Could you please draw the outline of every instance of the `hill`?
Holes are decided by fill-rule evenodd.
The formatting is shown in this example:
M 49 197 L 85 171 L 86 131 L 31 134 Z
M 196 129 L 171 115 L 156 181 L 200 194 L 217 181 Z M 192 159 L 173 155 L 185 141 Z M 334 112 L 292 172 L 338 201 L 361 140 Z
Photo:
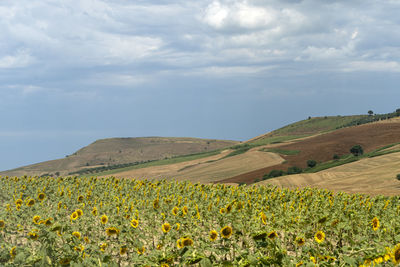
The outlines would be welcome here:
M 210 152 L 237 144 L 237 141 L 233 141 L 209 139 L 187 138 L 165 137 L 143 137 L 139 138 L 113 138 L 97 140 L 93 143 L 62 159 L 53 160 L 26 166 L 7 171 L 0 172 L 1 176 L 42 175 L 58 175 L 79 174 L 80 171 L 98 168 L 103 169 L 109 169 L 137 164 L 150 161 L 158 160 L 191 154 Z
M 286 171 L 289 167 L 296 166 L 303 169 L 307 167 L 307 160 L 314 160 L 321 164 L 322 163 L 331 161 L 335 154 L 347 160 L 349 153 L 351 147 L 357 144 L 361 145 L 366 153 L 375 151 L 386 146 L 400 142 L 400 119 L 381 122 L 365 124 L 363 125 L 345 128 L 327 133 L 314 136 L 295 141 L 267 146 L 265 151 L 275 151 L 280 154 L 285 159 L 284 163 L 256 170 L 227 179 L 222 180 L 219 182 L 236 183 L 252 183 L 258 179 L 262 179 L 263 176 L 269 173 L 273 170 L 281 170 Z

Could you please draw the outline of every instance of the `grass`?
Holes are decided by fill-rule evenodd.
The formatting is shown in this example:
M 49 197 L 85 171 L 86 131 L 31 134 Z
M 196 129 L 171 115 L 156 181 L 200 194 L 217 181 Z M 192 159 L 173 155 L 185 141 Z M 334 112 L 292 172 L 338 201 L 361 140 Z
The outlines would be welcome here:
M 256 140 L 248 143 L 249 144 L 254 147 L 259 146 L 271 144 L 275 144 L 293 140 L 310 136 L 310 134 L 304 134 L 302 135 L 297 135 L 279 136 L 267 137 L 265 138 Z
M 220 154 L 222 150 L 221 149 L 219 150 L 215 150 L 215 151 L 199 153 L 181 156 L 179 156 L 167 159 L 153 161 L 140 164 L 137 165 L 124 168 L 116 169 L 108 171 L 97 173 L 96 172 L 96 176 L 100 176 L 111 175 L 113 174 L 131 170 L 149 167 L 155 166 L 159 166 L 173 164 L 189 161 L 207 157 L 216 155 Z
M 285 150 L 277 148 L 264 148 L 259 150 L 259 151 L 268 152 L 269 152 L 285 155 L 296 155 L 300 153 L 300 151 L 298 150 Z

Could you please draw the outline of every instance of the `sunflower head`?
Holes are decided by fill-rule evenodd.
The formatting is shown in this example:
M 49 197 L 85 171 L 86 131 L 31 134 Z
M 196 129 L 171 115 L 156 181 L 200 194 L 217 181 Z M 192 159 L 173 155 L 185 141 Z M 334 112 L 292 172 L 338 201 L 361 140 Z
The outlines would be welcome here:
M 73 212 L 70 216 L 71 220 L 75 220 L 79 217 L 77 213 L 75 212 Z
M 185 216 L 188 212 L 188 207 L 186 206 L 185 205 L 182 209 L 183 216 L 184 214 Z
M 214 230 L 211 230 L 210 232 L 209 239 L 210 237 L 210 241 L 214 241 L 216 240 L 218 236 L 218 232 Z
M 175 206 L 171 211 L 171 213 L 175 216 L 178 214 L 179 208 Z
M 76 231 L 74 231 L 73 233 L 72 231 L 72 236 L 73 236 L 79 239 L 81 238 L 81 236 L 80 232 Z
M 15 246 L 10 249 L 10 254 L 11 258 L 14 258 L 16 255 L 16 247 Z
M 178 249 L 180 249 L 184 247 L 182 240 L 182 238 L 181 238 L 177 240 L 177 245 Z
M 110 227 L 106 229 L 106 234 L 109 236 L 118 235 L 120 231 L 120 230 L 114 227 Z
M 121 248 L 120 246 L 120 255 L 124 255 L 128 252 L 126 251 L 128 250 L 126 246 L 122 246 Z
M 270 231 L 272 232 L 268 233 L 267 237 L 272 240 L 274 239 L 278 236 L 276 232 L 274 231 Z
M 96 215 L 97 217 L 98 211 L 96 207 L 93 207 L 92 212 L 92 213 L 95 217 Z
M 37 240 L 39 236 L 38 235 L 36 232 L 29 232 L 28 234 L 28 238 L 33 240 Z
M 22 205 L 23 203 L 22 199 L 17 199 L 15 202 L 16 205 Z
M 35 200 L 33 199 L 29 199 L 28 201 L 27 199 L 26 205 L 30 207 L 34 205 L 35 204 Z
M 228 239 L 226 238 L 230 238 L 230 235 L 231 237 L 233 231 L 232 227 L 228 226 L 226 226 L 222 228 L 220 232 L 222 237 Z
M 78 217 L 81 217 L 83 215 L 83 211 L 81 209 L 77 209 L 75 212 L 77 213 Z
M 4 220 L 0 220 L 0 228 L 5 228 L 5 221 Z
M 100 220 L 102 224 L 106 224 L 108 222 L 108 218 L 105 214 L 103 215 L 102 215 Z
M 41 201 L 45 199 L 44 198 L 47 196 L 43 193 L 39 193 L 38 195 L 38 199 Z
M 298 246 L 303 246 L 305 243 L 305 239 L 302 237 L 297 237 L 295 241 Z
M 394 264 L 399 264 L 400 262 L 400 243 L 398 244 L 393 248 L 392 255 L 392 260 Z
M 159 199 L 155 199 L 153 202 L 153 207 L 154 209 L 158 209 L 160 207 L 159 203 Z
M 182 237 L 182 242 L 183 246 L 187 247 L 188 246 L 192 246 L 193 244 L 193 240 L 189 237 L 184 237 L 183 239 Z
M 133 228 L 137 228 L 139 223 L 139 221 L 135 219 L 132 219 L 130 224 Z
M 106 244 L 108 243 L 103 243 L 99 246 L 101 251 L 104 252 L 106 249 L 108 245 Z
M 373 230 L 376 231 L 377 231 L 380 225 L 379 219 L 376 217 L 374 217 L 371 222 Z
M 84 196 L 83 195 L 79 195 L 77 199 L 78 202 L 82 202 L 84 200 Z
M 53 224 L 52 219 L 53 218 L 49 218 L 45 220 L 44 223 L 46 226 L 51 226 Z
M 170 231 L 171 227 L 169 223 L 164 223 L 162 226 L 162 230 L 164 233 L 168 233 Z
M 322 231 L 318 231 L 314 236 L 315 239 L 317 243 L 322 243 L 324 241 L 325 237 L 325 233 Z
M 141 248 L 137 248 L 137 253 L 140 255 L 144 254 L 145 250 L 145 248 L 143 245 Z

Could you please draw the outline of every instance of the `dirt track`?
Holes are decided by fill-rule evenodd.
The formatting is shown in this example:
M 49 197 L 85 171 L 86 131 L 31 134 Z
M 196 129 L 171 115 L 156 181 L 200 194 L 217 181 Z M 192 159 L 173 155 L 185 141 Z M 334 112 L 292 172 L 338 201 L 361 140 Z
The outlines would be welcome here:
M 300 150 L 299 155 L 281 156 L 287 161 L 284 163 L 260 169 L 219 181 L 223 183 L 241 183 L 239 182 L 251 183 L 260 178 L 265 174 L 275 169 L 287 170 L 288 167 L 295 166 L 305 168 L 307 160 L 313 159 L 319 162 L 331 160 L 334 154 L 341 155 L 348 154 L 351 147 L 359 143 L 363 147 L 365 152 L 369 152 L 389 144 L 400 142 L 400 123 L 396 122 L 392 122 L 388 123 L 380 122 L 342 129 L 329 133 L 309 138 L 293 143 L 280 145 L 279 148 L 286 150 Z

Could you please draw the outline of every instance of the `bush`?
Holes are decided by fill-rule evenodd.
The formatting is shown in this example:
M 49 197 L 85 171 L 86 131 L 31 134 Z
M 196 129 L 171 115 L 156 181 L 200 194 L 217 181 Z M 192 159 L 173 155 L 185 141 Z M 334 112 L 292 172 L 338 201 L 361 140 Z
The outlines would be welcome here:
M 400 180 L 400 174 L 397 174 L 397 179 Z
M 340 157 L 336 154 L 334 154 L 333 157 L 334 160 L 339 160 Z
M 269 174 L 267 176 L 268 178 L 272 178 L 282 176 L 286 173 L 282 170 L 271 170 Z
M 317 162 L 314 160 L 308 160 L 307 162 L 307 166 L 310 168 L 312 168 L 316 166 Z
M 353 146 L 350 150 L 350 151 L 354 156 L 358 156 L 363 154 L 363 149 L 360 145 L 357 145 Z
M 298 174 L 302 172 L 302 169 L 296 166 L 292 166 L 294 167 L 289 167 L 287 171 L 287 174 Z

